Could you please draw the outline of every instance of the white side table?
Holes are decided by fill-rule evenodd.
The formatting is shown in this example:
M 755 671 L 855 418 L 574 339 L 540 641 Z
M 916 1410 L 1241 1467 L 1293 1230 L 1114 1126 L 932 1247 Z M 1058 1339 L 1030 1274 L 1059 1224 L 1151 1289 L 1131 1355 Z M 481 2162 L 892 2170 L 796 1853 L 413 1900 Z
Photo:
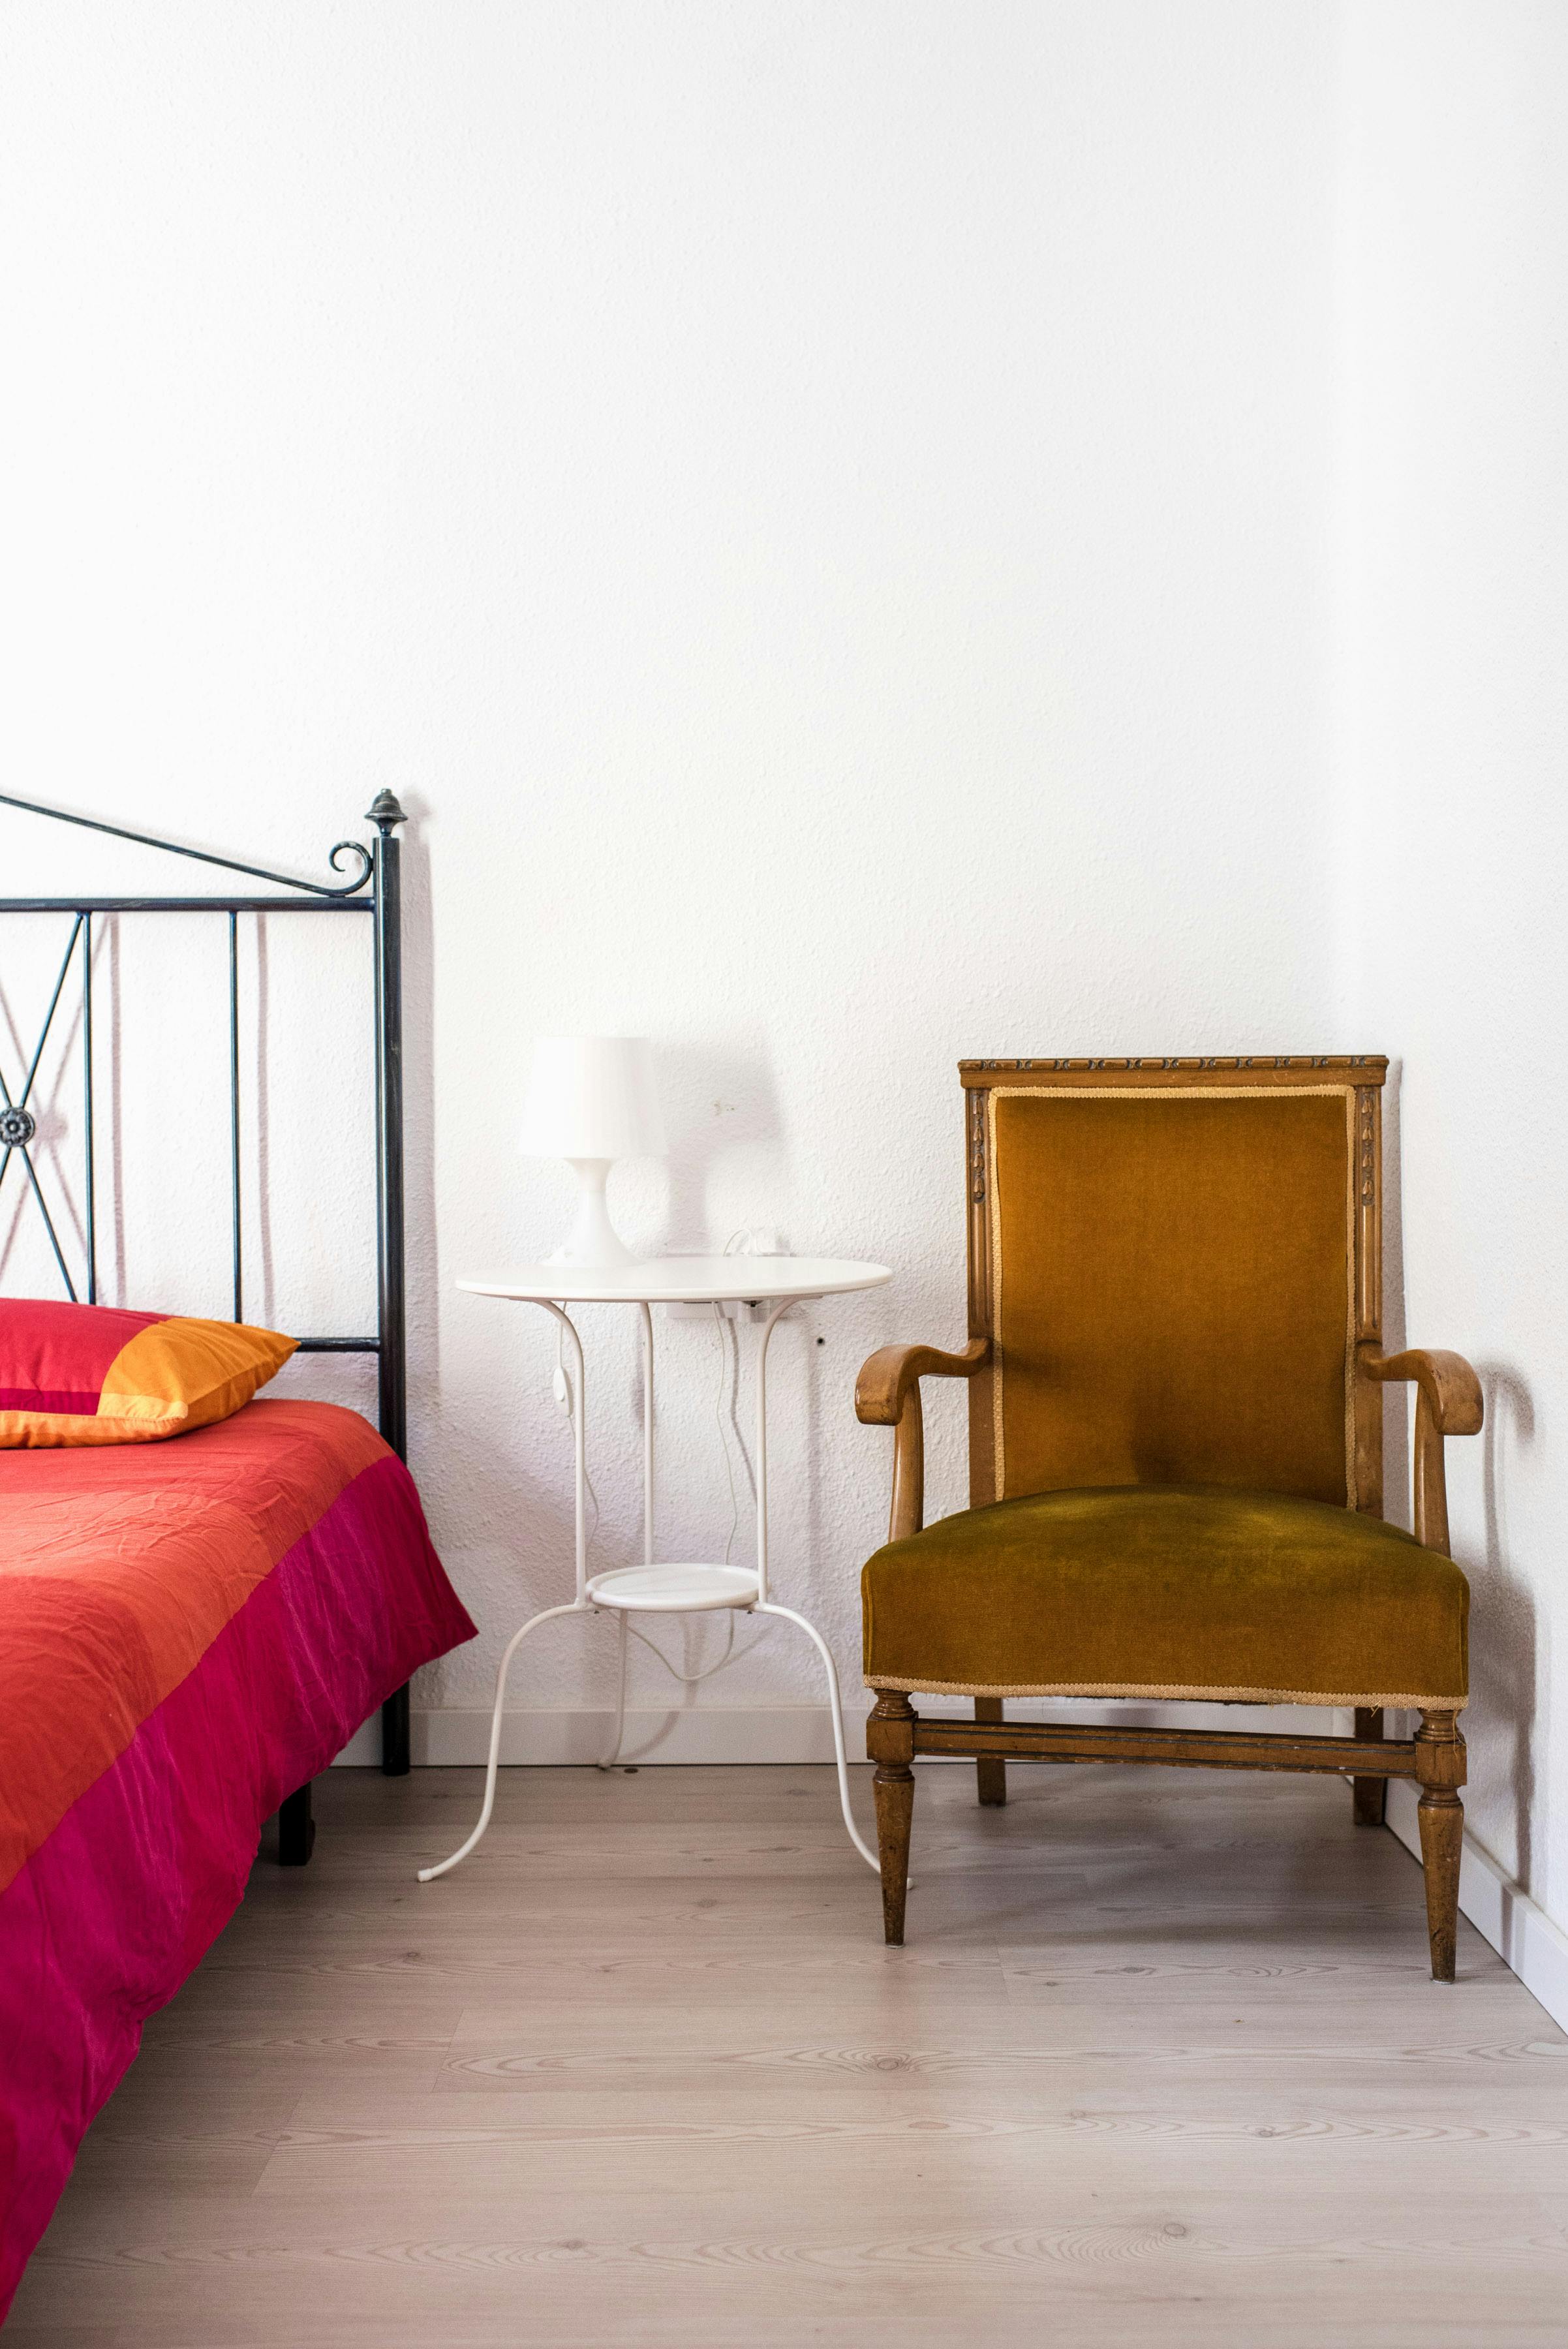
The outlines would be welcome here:
M 618 1752 L 624 1720 L 628 1617 L 635 1612 L 680 1613 L 727 1609 L 782 1618 L 804 1630 L 817 1649 L 827 1679 L 842 1813 L 850 1840 L 873 1870 L 880 1864 L 855 1826 L 850 1803 L 838 1681 L 831 1651 L 807 1619 L 769 1597 L 766 1367 L 769 1341 L 778 1322 L 795 1304 L 885 1285 L 893 1276 L 881 1265 L 824 1258 L 729 1256 L 657 1258 L 606 1272 L 547 1263 L 529 1265 L 497 1279 L 459 1281 L 466 1292 L 536 1305 L 553 1315 L 569 1340 L 576 1372 L 574 1410 L 576 1593 L 570 1601 L 546 1609 L 525 1622 L 512 1637 L 498 1669 L 483 1806 L 472 1833 L 448 1859 L 417 1872 L 427 1882 L 462 1862 L 480 1841 L 493 1813 L 508 1671 L 516 1648 L 540 1625 L 555 1618 L 607 1609 L 619 1616 L 619 1672 L 615 1752 Z M 753 1566 L 656 1562 L 654 1553 L 655 1428 L 652 1306 L 657 1303 L 719 1303 L 759 1299 L 772 1307 L 761 1334 L 756 1368 L 756 1547 Z M 642 1324 L 644 1392 L 644 1564 L 588 1577 L 587 1558 L 587 1480 L 583 1350 L 577 1330 L 564 1308 L 573 1303 L 624 1302 L 638 1306 Z

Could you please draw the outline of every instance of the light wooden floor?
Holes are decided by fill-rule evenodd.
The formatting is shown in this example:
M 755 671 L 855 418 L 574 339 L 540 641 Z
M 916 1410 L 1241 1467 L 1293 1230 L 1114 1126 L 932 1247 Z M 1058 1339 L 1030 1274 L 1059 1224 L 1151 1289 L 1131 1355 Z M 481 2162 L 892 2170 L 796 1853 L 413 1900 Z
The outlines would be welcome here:
M 4 2349 L 377 2349 L 660 2344 L 675 2349 L 929 2344 L 1266 2349 L 1568 2343 L 1568 2042 L 1480 1939 L 1462 1924 L 1457 1987 L 1428 1981 L 1419 1871 L 1389 1834 L 1353 1828 L 1342 1783 L 1088 1767 L 1015 1768 L 1006 1812 L 980 1812 L 967 1766 L 921 1770 L 909 1946 L 883 1950 L 875 1881 L 843 1841 L 826 1770 L 509 1771 L 488 1842 L 454 1877 L 421 1889 L 412 1868 L 454 1845 L 476 1807 L 477 1773 L 333 1774 L 317 1793 L 322 1832 L 310 1869 L 260 1867 L 240 1916 L 171 2009 L 97 2127 L 20 2295 Z

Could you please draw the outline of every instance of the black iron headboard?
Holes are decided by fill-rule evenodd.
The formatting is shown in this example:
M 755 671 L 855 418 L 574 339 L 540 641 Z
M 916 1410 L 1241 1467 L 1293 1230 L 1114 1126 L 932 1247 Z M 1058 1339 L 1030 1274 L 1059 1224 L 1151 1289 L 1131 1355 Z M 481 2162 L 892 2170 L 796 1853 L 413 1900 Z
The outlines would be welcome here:
M 299 1340 L 300 1352 L 373 1355 L 378 1361 L 379 1432 L 400 1457 L 406 1455 L 406 1319 L 403 1143 L 400 848 L 395 829 L 407 819 L 395 795 L 383 790 L 367 812 L 377 832 L 372 847 L 352 839 L 332 847 L 328 865 L 341 873 L 345 857 L 359 861 L 352 878 L 335 884 L 305 881 L 234 859 L 0 792 L 0 804 L 278 885 L 278 895 L 0 897 L 0 914 L 57 914 L 74 917 L 36 1044 L 15 1096 L 0 1070 L 0 1185 L 14 1155 L 19 1156 L 67 1296 L 79 1295 L 31 1153 L 37 1123 L 28 1104 L 52 1024 L 74 961 L 79 971 L 84 1122 L 82 1286 L 90 1303 L 98 1297 L 92 1004 L 94 916 L 130 914 L 217 913 L 228 916 L 229 1107 L 233 1318 L 243 1320 L 244 1261 L 242 1198 L 238 915 L 287 912 L 368 915 L 372 918 L 376 1153 L 377 1308 L 375 1335 L 309 1336 Z M 399 1775 L 409 1770 L 409 1693 L 404 1688 L 382 1706 L 382 1770 Z

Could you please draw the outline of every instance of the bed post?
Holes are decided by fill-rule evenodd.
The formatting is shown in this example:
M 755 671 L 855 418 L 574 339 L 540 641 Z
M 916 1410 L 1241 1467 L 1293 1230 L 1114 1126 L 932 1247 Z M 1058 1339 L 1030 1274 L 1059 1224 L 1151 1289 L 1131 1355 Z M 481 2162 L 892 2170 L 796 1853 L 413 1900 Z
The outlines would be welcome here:
M 400 1459 L 406 1457 L 406 1335 L 402 1058 L 400 846 L 395 828 L 408 819 L 394 793 L 383 789 L 367 813 L 377 828 L 374 855 L 375 1026 L 376 1030 L 379 1408 L 380 1433 Z M 382 1705 L 382 1771 L 389 1775 L 406 1775 L 410 1767 L 409 1690 L 406 1683 Z
M 307 1781 L 304 1786 L 284 1799 L 278 1810 L 278 1863 L 286 1867 L 303 1867 L 309 1861 L 316 1837 L 316 1827 L 312 1814 L 312 1782 Z

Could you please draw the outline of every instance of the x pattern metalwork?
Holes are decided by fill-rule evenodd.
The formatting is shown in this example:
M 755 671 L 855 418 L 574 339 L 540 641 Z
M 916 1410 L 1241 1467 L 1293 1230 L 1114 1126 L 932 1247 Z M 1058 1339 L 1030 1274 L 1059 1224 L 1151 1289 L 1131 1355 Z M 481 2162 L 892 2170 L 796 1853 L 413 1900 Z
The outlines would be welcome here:
M 32 1154 L 37 1123 L 29 1104 L 42 1059 L 78 940 L 83 943 L 82 975 L 87 1237 L 88 1302 L 96 1302 L 96 1252 L 94 1244 L 91 1069 L 91 915 L 76 914 L 50 999 L 18 1096 L 14 1097 L 0 1069 L 0 1185 L 4 1184 L 13 1155 L 19 1156 L 43 1221 L 68 1299 L 79 1301 Z

